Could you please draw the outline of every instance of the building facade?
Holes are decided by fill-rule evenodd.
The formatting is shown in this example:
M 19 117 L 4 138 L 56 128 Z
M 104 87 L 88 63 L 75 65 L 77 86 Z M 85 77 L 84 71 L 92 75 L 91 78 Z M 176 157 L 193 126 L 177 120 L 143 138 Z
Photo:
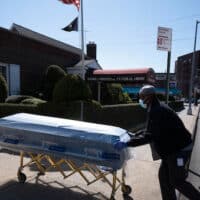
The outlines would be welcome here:
M 193 53 L 188 53 L 190 54 L 183 55 L 177 58 L 175 65 L 175 69 L 177 84 L 177 88 L 181 90 L 182 91 L 182 95 L 187 98 L 189 97 L 189 92 L 191 77 L 192 61 Z M 193 92 L 195 87 L 198 91 L 200 88 L 200 50 L 198 51 L 196 51 L 195 58 L 195 67 L 192 82 L 193 80 Z
M 0 27 L 0 72 L 5 78 L 8 84 L 9 90 L 9 95 L 16 94 L 26 94 L 33 95 L 40 91 L 44 81 L 44 75 L 47 67 L 53 64 L 59 65 L 61 67 L 65 70 L 68 67 L 72 67 L 77 64 L 80 60 L 81 51 L 80 49 L 48 37 L 16 24 L 13 24 L 10 30 Z
M 129 95 L 133 100 L 138 99 L 138 94 L 139 90 L 143 85 L 148 84 L 154 84 L 155 82 L 155 73 L 153 69 L 151 68 L 140 68 L 136 69 L 122 69 L 102 70 L 95 70 L 90 73 L 87 73 L 86 80 L 91 84 L 92 82 L 93 88 L 98 88 L 93 90 L 98 90 L 98 101 L 100 101 L 101 92 L 101 88 L 102 88 L 101 84 L 110 83 L 121 83 L 122 85 L 123 91 L 129 94 Z

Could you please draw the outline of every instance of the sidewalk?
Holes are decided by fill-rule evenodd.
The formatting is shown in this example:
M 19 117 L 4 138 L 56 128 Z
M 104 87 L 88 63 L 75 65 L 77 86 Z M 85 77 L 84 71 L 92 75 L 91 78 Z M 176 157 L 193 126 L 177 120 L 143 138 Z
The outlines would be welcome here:
M 13 155 L 1 152 L 0 155 L 0 195 L 2 200 L 27 200 L 25 199 L 34 200 L 36 199 L 41 200 L 45 199 L 52 200 L 91 200 L 106 199 L 110 197 L 111 188 L 105 183 L 99 180 L 97 183 L 87 186 L 78 174 L 76 174 L 68 179 L 63 179 L 61 175 L 57 172 L 50 172 L 36 180 L 35 176 L 36 172 L 26 168 L 27 182 L 24 184 L 19 184 L 17 180 L 17 169 L 19 165 L 19 159 L 18 155 Z M 129 199 L 140 200 L 161 200 L 159 184 L 157 175 L 160 163 L 160 161 L 153 162 L 149 145 L 146 145 L 132 149 L 134 158 L 127 162 L 126 175 L 126 183 L 132 187 L 132 192 Z M 184 111 L 180 112 L 179 115 L 185 124 L 187 129 L 191 132 L 193 132 L 198 114 L 199 107 L 192 107 L 193 115 L 187 115 L 187 106 Z M 116 200 L 123 200 L 121 190 L 118 190 L 116 194 Z
M 199 111 L 200 106 L 199 108 L 199 106 L 193 106 L 192 104 L 192 115 L 188 115 L 187 113 L 188 109 L 188 105 L 189 104 L 185 105 L 185 109 L 179 113 L 178 113 L 180 117 L 184 123 L 187 129 L 188 129 L 193 135 L 196 124 L 196 121 L 198 117 Z
M 189 168 L 189 172 L 188 181 L 191 182 L 200 192 L 200 176 L 199 178 L 200 172 L 200 166 L 199 168 L 200 159 L 199 154 L 200 156 L 200 121 L 198 120 L 196 124 L 196 136 L 193 150 L 192 154 Z M 180 200 L 188 200 L 188 198 L 187 198 L 182 195 L 180 195 Z M 194 174 L 194 173 L 198 174 L 198 176 Z

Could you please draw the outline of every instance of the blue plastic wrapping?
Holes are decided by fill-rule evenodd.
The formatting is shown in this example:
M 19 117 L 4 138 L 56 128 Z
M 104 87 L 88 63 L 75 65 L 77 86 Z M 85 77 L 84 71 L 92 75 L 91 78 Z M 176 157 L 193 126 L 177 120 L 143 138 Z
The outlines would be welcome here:
M 11 115 L 0 119 L 0 145 L 4 148 L 11 149 L 15 151 L 23 151 L 37 153 L 42 153 L 69 159 L 76 159 L 81 161 L 109 167 L 113 169 L 120 169 L 128 158 L 129 160 L 129 154 L 128 149 L 116 150 L 113 145 L 117 142 L 126 142 L 130 140 L 127 130 L 118 127 L 100 124 L 91 123 L 80 121 L 37 115 L 22 113 Z

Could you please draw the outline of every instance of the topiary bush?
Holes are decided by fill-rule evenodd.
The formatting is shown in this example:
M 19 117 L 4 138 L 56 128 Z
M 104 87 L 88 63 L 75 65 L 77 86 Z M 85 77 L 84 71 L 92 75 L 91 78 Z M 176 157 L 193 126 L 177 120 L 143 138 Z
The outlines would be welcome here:
M 118 84 L 115 83 L 111 84 L 107 84 L 103 87 L 102 88 L 102 98 L 101 100 L 102 104 L 119 104 L 132 103 L 132 101 L 128 94 L 127 93 L 123 93 L 122 87 L 121 84 Z
M 83 80 L 78 76 L 69 74 L 69 75 L 64 76 L 61 80 L 57 82 L 53 91 L 53 102 L 59 103 L 63 102 L 67 102 L 79 100 L 87 100 L 92 99 L 91 91 L 89 87 L 84 80 Z
M 7 99 L 8 93 L 8 87 L 5 79 L 0 73 L 0 102 L 5 102 L 6 97 Z
M 44 94 L 44 98 L 47 100 L 52 100 L 52 96 L 53 90 L 55 86 L 56 83 L 66 75 L 66 72 L 60 67 L 56 65 L 50 65 L 47 69 L 45 75 L 45 79 Z

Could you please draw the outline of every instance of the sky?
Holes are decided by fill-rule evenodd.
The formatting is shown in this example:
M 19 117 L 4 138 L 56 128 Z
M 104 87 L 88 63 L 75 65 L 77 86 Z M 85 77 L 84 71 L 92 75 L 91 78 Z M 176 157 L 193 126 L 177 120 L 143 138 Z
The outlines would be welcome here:
M 174 68 L 177 57 L 188 53 L 193 52 L 196 20 L 200 20 L 200 0 L 107 0 L 83 0 L 84 20 L 84 31 L 85 45 L 91 41 L 97 43 L 97 60 L 103 69 L 129 69 L 149 67 L 153 68 L 157 72 L 166 72 L 167 68 L 167 52 L 158 50 L 156 44 L 157 38 L 158 26 L 172 28 L 172 39 L 171 62 L 170 72 L 174 72 Z M 23 26 L 35 31 L 76 47 L 81 48 L 81 36 L 80 32 L 66 32 L 61 29 L 69 24 L 79 13 L 74 5 L 67 5 L 57 0 L 0 0 L 1 7 L 0 18 L 0 27 L 9 29 L 13 23 Z M 196 49 L 200 50 L 200 23 L 198 27 Z

